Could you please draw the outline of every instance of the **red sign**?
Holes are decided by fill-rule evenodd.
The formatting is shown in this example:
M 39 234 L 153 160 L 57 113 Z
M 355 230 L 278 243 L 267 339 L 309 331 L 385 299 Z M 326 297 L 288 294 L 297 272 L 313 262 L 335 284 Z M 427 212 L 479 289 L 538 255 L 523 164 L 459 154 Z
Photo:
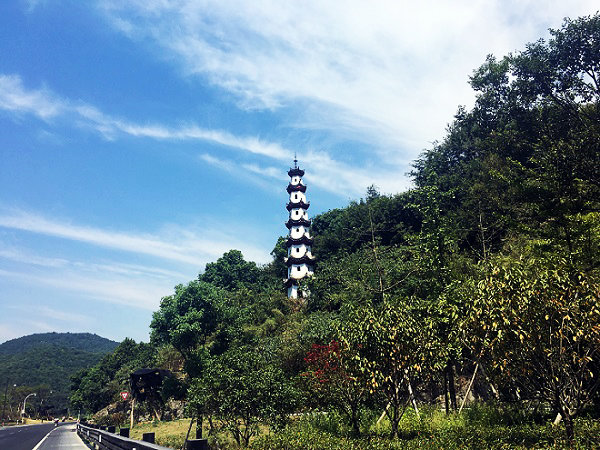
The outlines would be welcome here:
M 130 393 L 128 392 L 121 392 L 120 395 L 125 402 L 129 397 Z

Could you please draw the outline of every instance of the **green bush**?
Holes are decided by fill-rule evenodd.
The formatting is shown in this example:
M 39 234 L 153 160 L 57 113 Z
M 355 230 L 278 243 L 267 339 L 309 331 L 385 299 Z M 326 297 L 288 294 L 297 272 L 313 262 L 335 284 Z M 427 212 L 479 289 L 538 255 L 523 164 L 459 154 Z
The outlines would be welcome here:
M 480 403 L 474 402 L 469 408 L 464 410 L 465 419 L 467 423 L 475 423 L 488 426 L 501 425 L 507 426 L 520 425 L 534 423 L 540 424 L 551 417 L 548 414 L 543 412 L 539 407 L 535 408 L 529 407 L 523 402 L 518 404 L 508 404 Z
M 334 409 L 330 411 L 324 412 L 315 412 L 305 415 L 303 420 L 308 422 L 313 427 L 319 430 L 333 435 L 349 437 L 353 435 L 353 431 L 348 421 L 347 416 Z M 361 435 L 369 434 L 371 431 L 371 427 L 378 417 L 378 412 L 367 408 L 361 408 L 359 412 L 359 422 Z
M 343 422 L 334 414 L 318 414 L 308 415 L 278 432 L 263 436 L 255 440 L 251 447 L 257 449 L 382 449 L 466 449 L 571 448 L 565 437 L 562 427 L 552 426 L 550 419 L 539 425 L 534 420 L 539 413 L 523 407 L 523 411 L 518 411 L 517 406 L 498 407 L 492 403 L 488 405 L 477 405 L 461 414 L 451 414 L 446 416 L 444 412 L 432 407 L 422 408 L 420 420 L 413 411 L 406 411 L 401 423 L 400 439 L 389 440 L 389 424 L 385 418 L 377 427 L 372 427 L 368 434 L 360 438 L 352 438 L 348 430 L 342 426 Z M 588 418 L 576 420 L 576 438 L 573 448 L 582 449 L 600 448 L 600 422 Z M 372 411 L 373 419 L 371 423 L 376 421 L 376 416 Z

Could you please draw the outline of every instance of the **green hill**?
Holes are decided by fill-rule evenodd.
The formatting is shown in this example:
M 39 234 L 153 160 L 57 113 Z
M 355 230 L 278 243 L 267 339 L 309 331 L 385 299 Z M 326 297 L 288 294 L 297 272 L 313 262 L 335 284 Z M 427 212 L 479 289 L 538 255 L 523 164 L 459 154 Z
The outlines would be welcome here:
M 80 350 L 92 353 L 107 353 L 112 351 L 117 347 L 118 343 L 91 333 L 59 333 L 54 332 L 48 333 L 33 334 L 10 340 L 0 344 L 0 355 L 11 355 L 24 352 L 41 345 L 54 345 L 62 347 Z
M 30 335 L 8 341 L 0 345 L 0 381 L 2 389 L 1 395 L 7 392 L 7 409 L 16 410 L 16 404 L 26 395 L 31 392 L 37 392 L 37 396 L 27 401 L 31 405 L 33 412 L 46 411 L 50 414 L 66 411 L 70 384 L 70 376 L 81 369 L 93 366 L 106 354 L 114 350 L 119 343 L 88 333 L 44 333 Z

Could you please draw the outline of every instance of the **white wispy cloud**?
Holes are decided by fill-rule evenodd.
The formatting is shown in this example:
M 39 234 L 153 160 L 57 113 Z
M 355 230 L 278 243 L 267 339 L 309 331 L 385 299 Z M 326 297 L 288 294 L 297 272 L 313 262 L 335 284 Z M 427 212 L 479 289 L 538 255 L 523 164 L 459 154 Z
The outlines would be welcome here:
M 172 285 L 165 283 L 150 282 L 146 277 L 134 278 L 129 276 L 121 278 L 113 277 L 112 278 L 87 276 L 73 272 L 62 272 L 60 277 L 51 272 L 37 273 L 0 269 L 0 277 L 8 278 L 16 282 L 32 285 L 40 285 L 56 289 L 62 292 L 70 292 L 75 293 L 83 297 L 105 302 L 129 306 L 152 311 L 157 309 L 162 296 L 167 295 L 172 292 Z
M 33 90 L 25 88 L 20 77 L 16 75 L 10 75 L 0 74 L 0 109 L 20 113 L 25 113 L 32 114 L 44 120 L 50 119 L 64 113 L 66 105 L 58 98 L 57 98 L 48 90 L 44 88 Z
M 64 322 L 72 324 L 76 324 L 85 325 L 93 320 L 89 316 L 75 312 L 55 309 L 47 306 L 38 306 L 35 311 L 37 315 L 50 320 Z M 9 305 L 8 308 L 25 312 L 30 312 L 30 308 L 18 305 Z
M 16 212 L 12 214 L 0 214 L 0 226 L 15 229 L 48 235 L 125 251 L 141 253 L 191 264 L 200 264 L 201 260 L 189 252 L 186 248 L 176 244 L 162 241 L 154 236 L 146 235 L 136 235 L 119 232 L 113 232 L 91 227 L 80 226 L 56 221 L 37 215 L 25 212 Z
M 85 261 L 72 261 L 66 258 L 48 257 L 40 255 L 25 249 L 13 247 L 5 247 L 0 244 L 0 260 L 7 260 L 33 266 L 37 266 L 49 268 L 66 268 L 95 273 L 99 272 L 138 276 L 143 275 L 152 277 L 184 280 L 188 274 L 158 267 L 135 264 L 124 263 L 120 261 L 114 261 L 99 263 L 93 263 Z
M 68 265 L 69 261 L 62 258 L 50 257 L 46 257 L 29 253 L 15 248 L 0 247 L 0 259 L 7 259 L 16 262 L 24 263 L 32 265 L 47 267 L 64 267 Z
M 201 268 L 208 262 L 215 259 L 233 247 L 239 248 L 249 258 L 259 262 L 267 262 L 269 253 L 264 249 L 243 241 L 235 231 L 228 232 L 226 227 L 222 226 L 214 228 L 188 228 L 172 225 L 163 227 L 160 235 L 140 233 L 123 232 L 73 224 L 68 222 L 45 217 L 34 213 L 17 210 L 0 211 L 0 227 L 19 230 L 81 242 L 97 246 L 152 256 L 161 259 L 171 260 Z
M 0 109 L 23 114 L 32 114 L 44 119 L 72 118 L 82 127 L 92 129 L 111 141 L 123 135 L 158 140 L 198 140 L 231 148 L 250 156 L 262 156 L 282 164 L 288 164 L 296 151 L 277 143 L 251 136 L 238 136 L 223 130 L 206 129 L 195 125 L 168 126 L 159 124 L 142 125 L 108 115 L 91 105 L 73 102 L 58 96 L 48 90 L 27 90 L 18 75 L 4 76 L 12 82 L 0 86 L 0 99 L 11 97 L 10 87 L 17 84 L 19 101 L 0 102 Z M 314 185 L 326 191 L 339 195 L 361 195 L 367 186 L 375 182 L 386 192 L 396 192 L 406 188 L 408 183 L 399 165 L 388 163 L 378 166 L 371 161 L 359 166 L 341 163 L 324 150 L 318 151 L 307 148 L 302 151 L 302 162 L 311 166 L 313 174 L 308 177 Z M 187 258 L 176 248 L 157 242 L 146 243 L 141 237 L 107 236 L 81 229 L 70 229 L 68 235 L 79 236 L 86 241 L 113 241 L 116 247 L 125 249 L 130 246 L 147 248 L 147 254 L 159 254 L 176 259 Z M 225 158 L 204 153 L 199 156 L 202 161 L 239 176 L 239 164 Z M 281 170 L 274 167 L 264 167 L 257 163 L 241 163 L 242 167 L 257 175 L 281 179 Z M 39 223 L 39 218 L 20 218 L 19 222 L 34 229 L 39 226 L 57 235 L 61 235 L 65 230 L 60 227 Z M 252 181 L 268 188 L 272 186 L 256 176 Z
M 545 34 L 548 27 L 559 27 L 563 17 L 594 13 L 598 9 L 597 2 L 590 0 L 569 1 L 477 0 L 402 2 L 387 1 L 374 3 L 357 0 L 342 2 L 305 1 L 301 2 L 257 1 L 136 0 L 125 3 L 115 0 L 101 0 L 100 6 L 115 28 L 146 46 L 155 44 L 157 53 L 178 61 L 184 74 L 199 76 L 238 96 L 241 107 L 277 109 L 301 104 L 305 111 L 299 120 L 304 126 L 326 127 L 338 131 L 342 128 L 362 131 L 374 145 L 388 139 L 413 157 L 433 140 L 440 139 L 458 105 L 472 102 L 473 94 L 467 84 L 469 74 L 482 63 L 487 53 L 502 55 L 517 49 Z

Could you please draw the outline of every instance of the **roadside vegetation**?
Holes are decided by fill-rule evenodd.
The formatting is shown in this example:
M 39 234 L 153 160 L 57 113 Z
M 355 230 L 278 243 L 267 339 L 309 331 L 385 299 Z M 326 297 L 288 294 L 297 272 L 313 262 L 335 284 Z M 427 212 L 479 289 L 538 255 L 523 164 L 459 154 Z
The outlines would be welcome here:
M 294 448 L 596 448 L 600 446 L 600 92 L 600 19 L 598 15 L 565 21 L 547 42 L 541 40 L 501 59 L 489 56 L 470 78 L 477 99 L 470 110 L 460 107 L 444 138 L 422 154 L 412 167 L 413 188 L 397 195 L 381 195 L 373 185 L 364 198 L 314 217 L 312 227 L 318 261 L 314 276 L 302 288 L 311 295 L 299 300 L 287 300 L 281 282 L 286 277 L 284 237 L 276 241 L 271 264 L 256 266 L 235 249 L 226 253 L 188 284 L 176 286 L 173 294 L 164 298 L 152 319 L 149 345 L 127 340 L 97 365 L 74 376 L 71 402 L 92 414 L 112 404 L 100 421 L 126 423 L 129 403 L 118 400 L 120 390 L 127 390 L 129 373 L 141 367 L 160 367 L 176 374 L 164 383 L 158 394 L 165 412 L 181 401 L 181 413 L 201 423 L 213 447 Z M 160 419 L 143 401 L 137 411 L 138 418 Z

